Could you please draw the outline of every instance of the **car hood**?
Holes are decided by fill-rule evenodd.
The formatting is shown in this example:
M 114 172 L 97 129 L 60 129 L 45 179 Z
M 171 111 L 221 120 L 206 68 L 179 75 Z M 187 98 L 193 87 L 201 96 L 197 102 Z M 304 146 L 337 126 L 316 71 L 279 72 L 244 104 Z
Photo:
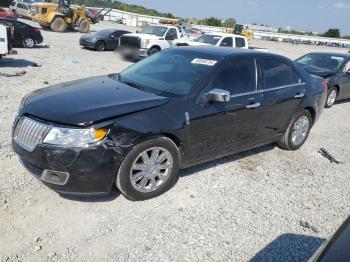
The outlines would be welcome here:
M 192 41 L 179 41 L 180 45 L 181 44 L 183 43 L 188 45 L 191 46 L 210 46 L 210 44 L 200 42 Z
M 31 93 L 25 97 L 20 110 L 20 115 L 27 114 L 48 121 L 66 125 L 81 126 L 88 126 L 101 121 L 160 106 L 168 102 L 170 98 L 161 97 L 127 85 L 118 81 L 118 74 L 113 74 L 68 82 L 37 90 Z
M 315 66 L 303 66 L 305 70 L 311 74 L 313 74 L 322 77 L 327 77 L 336 74 L 336 71 L 319 67 Z
M 128 37 L 138 37 L 142 39 L 145 39 L 156 40 L 160 38 L 163 38 L 158 36 L 147 34 L 135 33 L 131 33 L 129 34 L 124 34 L 123 37 L 125 36 Z

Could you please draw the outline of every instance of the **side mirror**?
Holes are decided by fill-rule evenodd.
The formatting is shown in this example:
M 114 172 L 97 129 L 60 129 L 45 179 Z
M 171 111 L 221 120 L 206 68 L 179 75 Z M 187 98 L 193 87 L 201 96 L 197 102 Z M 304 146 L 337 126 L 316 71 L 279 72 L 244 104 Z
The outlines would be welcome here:
M 230 92 L 222 89 L 211 89 L 206 95 L 207 98 L 209 102 L 229 102 L 231 97 L 231 96 Z
M 349 68 L 346 72 L 346 73 L 350 75 L 350 70 Z

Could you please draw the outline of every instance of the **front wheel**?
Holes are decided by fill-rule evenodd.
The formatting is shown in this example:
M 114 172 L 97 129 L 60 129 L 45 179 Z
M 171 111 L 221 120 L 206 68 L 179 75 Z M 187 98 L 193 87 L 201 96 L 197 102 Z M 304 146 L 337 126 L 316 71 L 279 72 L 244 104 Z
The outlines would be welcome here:
M 308 110 L 304 110 L 301 112 L 293 117 L 285 133 L 278 144 L 279 147 L 287 150 L 291 150 L 293 151 L 298 149 L 304 144 L 307 139 L 311 129 L 313 122 L 312 117 L 309 111 Z
M 98 41 L 95 46 L 95 49 L 98 51 L 104 51 L 105 49 L 105 45 L 103 41 Z
M 160 51 L 159 49 L 154 47 L 154 49 L 153 47 L 150 51 L 150 55 L 152 55 Z
M 334 104 L 338 95 L 338 91 L 336 87 L 333 87 L 328 90 L 328 91 L 326 103 L 325 107 L 327 108 L 331 108 Z
M 117 175 L 116 184 L 118 188 L 126 198 L 130 200 L 139 201 L 150 199 L 160 195 L 168 190 L 174 182 L 178 173 L 180 166 L 180 160 L 178 148 L 173 141 L 165 137 L 158 138 L 145 141 L 135 146 L 127 155 L 121 165 Z
M 67 29 L 67 25 L 65 21 L 62 17 L 56 17 L 53 21 L 50 26 L 52 30 L 52 31 L 57 32 L 63 32 Z

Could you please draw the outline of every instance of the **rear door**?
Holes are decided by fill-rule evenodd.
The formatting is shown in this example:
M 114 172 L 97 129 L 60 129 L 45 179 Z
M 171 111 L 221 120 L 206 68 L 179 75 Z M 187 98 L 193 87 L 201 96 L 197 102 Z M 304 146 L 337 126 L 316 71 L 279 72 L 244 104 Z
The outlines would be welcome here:
M 273 139 L 283 135 L 293 115 L 297 112 L 305 94 L 305 84 L 297 74 L 292 66 L 285 61 L 274 58 L 262 58 L 260 61 L 262 72 L 263 83 L 262 88 L 263 97 L 261 122 L 258 135 L 261 141 Z
M 253 58 L 243 58 L 241 59 L 229 59 L 219 68 L 194 107 L 191 117 L 191 145 L 192 159 L 196 161 L 205 159 L 214 156 L 224 155 L 234 150 L 246 147 L 256 143 L 256 132 L 259 125 L 261 114 L 261 106 L 262 93 L 257 91 L 257 79 L 256 63 Z M 231 92 L 231 100 L 228 102 L 208 102 L 205 98 L 205 94 L 213 89 L 221 89 Z
M 340 82 L 340 86 L 342 86 L 341 93 L 339 94 L 339 98 L 350 98 L 350 61 L 348 61 L 345 66 L 341 74 L 341 76 L 339 80 Z

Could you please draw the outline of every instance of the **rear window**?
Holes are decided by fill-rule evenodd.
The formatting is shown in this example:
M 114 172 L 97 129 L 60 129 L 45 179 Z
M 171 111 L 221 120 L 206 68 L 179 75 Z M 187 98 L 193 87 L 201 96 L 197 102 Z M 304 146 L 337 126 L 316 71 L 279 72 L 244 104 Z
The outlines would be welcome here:
M 295 84 L 299 83 L 299 78 L 292 67 L 289 65 L 281 61 L 272 59 L 263 59 L 262 61 L 262 65 L 264 76 L 264 89 L 279 87 L 289 85 Z
M 344 58 L 340 56 L 335 55 L 323 54 L 308 54 L 298 59 L 296 62 L 304 66 L 314 66 L 326 69 L 333 70 L 338 70 L 344 62 Z
M 235 40 L 235 45 L 238 49 L 239 48 L 245 47 L 245 39 L 240 37 L 236 37 Z

